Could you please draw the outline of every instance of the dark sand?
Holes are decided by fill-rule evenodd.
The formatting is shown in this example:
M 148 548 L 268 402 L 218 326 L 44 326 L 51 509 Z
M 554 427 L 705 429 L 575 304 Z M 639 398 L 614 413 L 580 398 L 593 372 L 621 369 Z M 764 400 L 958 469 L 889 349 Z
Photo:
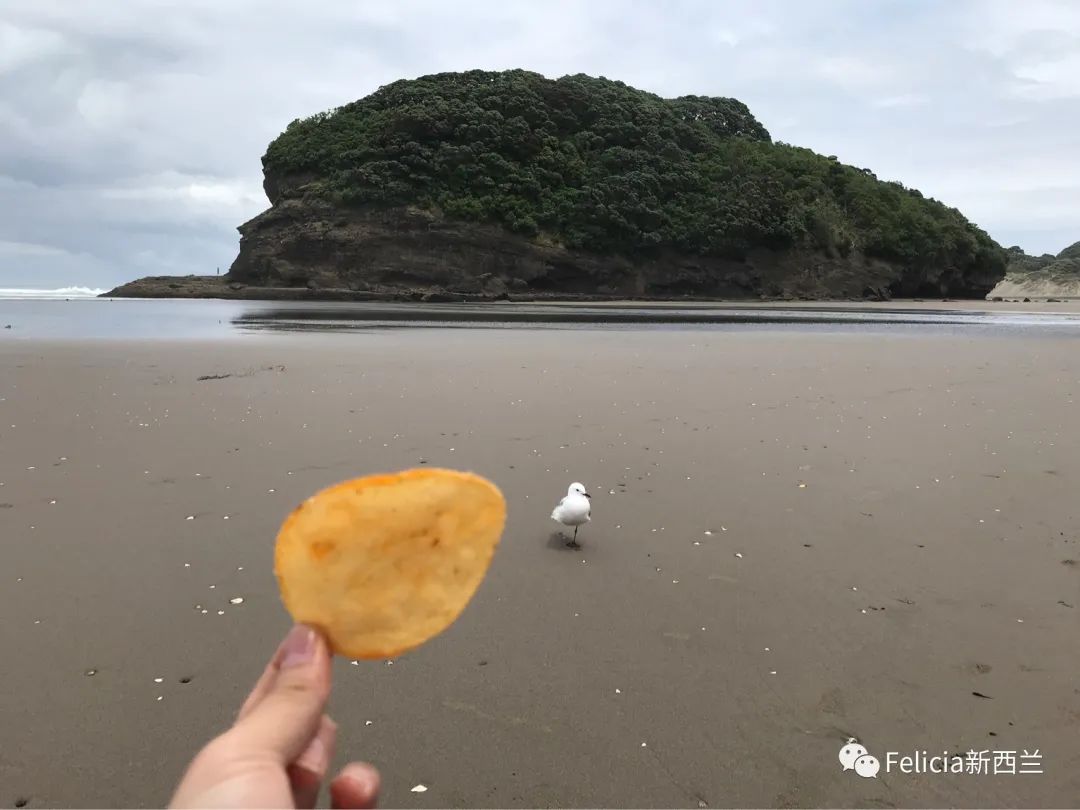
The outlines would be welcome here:
M 396 330 L 351 335 L 250 339 L 227 343 L 9 343 L 0 347 L 0 607 L 3 617 L 3 689 L 0 693 L 0 806 L 144 806 L 164 803 L 192 752 L 228 721 L 288 625 L 271 572 L 272 537 L 287 510 L 318 488 L 348 476 L 429 463 L 477 470 L 501 484 L 511 508 L 508 529 L 489 576 L 464 616 L 446 634 L 392 664 L 338 661 L 332 711 L 341 726 L 338 759 L 370 759 L 385 775 L 384 806 L 1074 806 L 1080 798 L 1080 569 L 1080 456 L 1080 342 L 1070 338 L 689 331 L 604 332 Z M 836 752 L 850 734 L 883 759 L 885 751 L 1041 750 L 1043 775 L 881 775 L 871 780 L 841 771 Z M 573 479 L 591 488 L 595 517 L 572 552 L 554 537 L 549 511 Z

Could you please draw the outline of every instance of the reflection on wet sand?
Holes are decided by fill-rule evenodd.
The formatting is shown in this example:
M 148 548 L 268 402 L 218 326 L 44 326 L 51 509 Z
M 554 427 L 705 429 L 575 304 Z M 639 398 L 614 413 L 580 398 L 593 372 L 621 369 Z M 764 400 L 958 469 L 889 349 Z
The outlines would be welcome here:
M 476 305 L 300 304 L 250 307 L 233 319 L 232 324 L 243 331 L 348 331 L 381 328 L 510 328 L 520 326 L 531 328 L 587 328 L 684 326 L 691 327 L 770 326 L 803 328 L 815 325 L 860 329 L 905 326 L 944 327 L 1020 327 L 1039 326 L 1069 328 L 1080 326 L 1080 318 L 1072 315 L 909 309 L 861 309 L 837 307 L 732 307 L 712 305 L 663 306 L 655 305 L 486 304 Z

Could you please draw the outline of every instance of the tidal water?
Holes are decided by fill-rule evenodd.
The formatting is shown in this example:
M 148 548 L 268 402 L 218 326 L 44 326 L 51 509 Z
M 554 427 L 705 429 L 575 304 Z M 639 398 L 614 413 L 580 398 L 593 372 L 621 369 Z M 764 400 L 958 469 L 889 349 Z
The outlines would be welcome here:
M 52 339 L 59 340 L 108 339 L 124 340 L 248 338 L 261 335 L 308 333 L 363 333 L 375 330 L 435 328 L 600 330 L 740 330 L 825 331 L 837 333 L 954 334 L 963 335 L 990 334 L 1057 333 L 1080 336 L 1080 314 L 906 308 L 901 304 L 889 308 L 841 305 L 622 304 L 516 303 L 469 304 L 305 303 L 193 300 L 160 300 L 102 299 L 85 297 L 66 300 L 0 299 L 0 340 Z

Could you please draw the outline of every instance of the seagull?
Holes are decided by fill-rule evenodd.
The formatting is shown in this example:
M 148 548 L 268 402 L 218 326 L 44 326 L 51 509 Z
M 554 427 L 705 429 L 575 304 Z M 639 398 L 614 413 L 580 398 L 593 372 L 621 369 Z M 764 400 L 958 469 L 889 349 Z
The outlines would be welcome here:
M 580 547 L 576 539 L 579 527 L 590 520 L 591 506 L 590 497 L 583 484 L 576 482 L 570 485 L 566 496 L 562 498 L 551 514 L 551 518 L 565 526 L 574 526 L 574 538 L 567 542 L 567 546 L 573 548 Z

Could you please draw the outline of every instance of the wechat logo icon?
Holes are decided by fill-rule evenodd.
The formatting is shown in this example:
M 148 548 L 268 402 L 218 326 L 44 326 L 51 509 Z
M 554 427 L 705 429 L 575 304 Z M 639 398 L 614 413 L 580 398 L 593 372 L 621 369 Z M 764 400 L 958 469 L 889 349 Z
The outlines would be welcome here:
M 869 754 L 866 748 L 860 744 L 853 738 L 849 738 L 839 752 L 838 757 L 844 771 L 853 770 L 862 778 L 876 778 L 880 768 L 880 764 L 877 758 Z

